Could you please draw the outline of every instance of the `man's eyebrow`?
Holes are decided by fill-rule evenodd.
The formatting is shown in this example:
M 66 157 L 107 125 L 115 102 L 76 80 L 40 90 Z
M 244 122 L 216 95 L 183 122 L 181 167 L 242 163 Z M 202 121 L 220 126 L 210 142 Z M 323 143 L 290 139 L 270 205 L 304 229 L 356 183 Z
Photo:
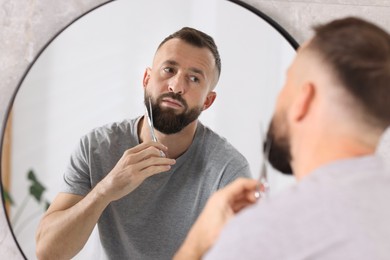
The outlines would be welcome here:
M 188 69 L 194 73 L 201 75 L 203 77 L 205 77 L 205 73 L 200 69 L 192 67 Z M 179 66 L 179 63 L 173 60 L 168 60 L 163 63 L 163 64 L 167 64 L 173 66 Z
M 197 74 L 199 74 L 203 77 L 205 77 L 205 76 L 204 72 L 200 69 L 191 67 L 189 70 Z
M 174 66 L 178 66 L 179 65 L 178 62 L 177 62 L 173 60 L 168 60 L 166 61 L 162 64 L 166 64 Z

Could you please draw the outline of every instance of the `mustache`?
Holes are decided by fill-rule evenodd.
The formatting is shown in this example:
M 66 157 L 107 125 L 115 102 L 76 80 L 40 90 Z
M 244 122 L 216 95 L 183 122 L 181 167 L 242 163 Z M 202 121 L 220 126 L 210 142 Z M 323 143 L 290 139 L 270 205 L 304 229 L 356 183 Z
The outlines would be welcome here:
M 168 92 L 170 93 L 165 93 L 160 96 L 157 101 L 157 103 L 159 103 L 163 100 L 161 99 L 167 98 L 167 97 L 177 101 L 181 103 L 186 110 L 188 108 L 188 104 L 187 103 L 182 97 L 180 94 L 172 93 L 174 92 Z

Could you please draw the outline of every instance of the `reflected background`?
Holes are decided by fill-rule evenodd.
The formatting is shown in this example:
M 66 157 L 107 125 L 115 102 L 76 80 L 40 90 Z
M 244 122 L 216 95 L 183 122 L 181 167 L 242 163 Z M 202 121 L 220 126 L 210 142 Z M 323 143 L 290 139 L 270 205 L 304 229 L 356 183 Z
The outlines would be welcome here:
M 151 65 L 155 50 L 163 38 L 184 26 L 194 27 L 211 35 L 218 45 L 222 61 L 222 71 L 220 80 L 216 89 L 217 97 L 215 104 L 201 115 L 200 120 L 206 125 L 228 139 L 249 161 L 254 177 L 258 176 L 261 160 L 261 146 L 260 123 L 266 129 L 272 115 L 276 97 L 284 81 L 285 70 L 295 54 L 294 49 L 281 34 L 256 14 L 232 2 L 221 0 L 195 0 L 191 1 L 171 0 L 134 1 L 118 0 L 102 6 L 78 20 L 53 40 L 35 62 L 22 84 L 13 104 L 10 146 L 10 184 L 9 191 L 14 201 L 9 210 L 9 216 L 15 236 L 28 259 L 35 259 L 35 230 L 44 211 L 46 201 L 51 202 L 57 194 L 62 181 L 62 175 L 70 155 L 81 136 L 98 126 L 127 118 L 131 118 L 144 114 L 142 79 L 145 68 Z M 295 181 L 291 178 L 283 176 L 270 169 L 271 196 Z M 100 256 L 98 237 L 94 234 L 83 251 L 77 258 L 82 259 Z M 40 204 L 30 193 L 31 181 L 27 175 L 32 169 L 37 179 L 46 189 L 42 191 Z

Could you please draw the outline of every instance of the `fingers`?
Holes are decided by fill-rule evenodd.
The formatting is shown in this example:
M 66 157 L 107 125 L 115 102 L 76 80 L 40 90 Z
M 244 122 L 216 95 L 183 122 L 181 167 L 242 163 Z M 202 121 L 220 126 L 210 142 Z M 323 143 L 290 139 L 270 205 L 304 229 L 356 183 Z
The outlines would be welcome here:
M 160 143 L 152 141 L 148 141 L 150 142 L 144 142 L 139 145 L 136 146 L 127 150 L 125 153 L 133 154 L 138 153 L 150 147 L 153 147 L 164 152 L 165 153 L 167 153 L 168 149 L 167 147 Z
M 146 177 L 148 177 L 152 175 L 170 170 L 171 166 L 177 162 L 173 159 L 171 159 L 163 157 L 151 157 L 147 159 L 142 161 L 137 164 L 137 167 L 140 173 Z
M 157 142 L 150 141 L 141 144 L 126 151 L 123 156 L 124 165 L 131 166 L 133 174 L 139 173 L 145 178 L 155 174 L 167 171 L 171 168 L 171 165 L 175 164 L 176 160 L 163 157 L 161 157 L 160 151 L 167 152 L 167 148 L 163 145 Z
M 224 199 L 234 213 L 236 213 L 248 206 L 256 202 L 255 192 L 258 184 L 257 180 L 244 178 L 239 178 L 221 190 L 221 194 L 220 195 L 224 197 Z
M 133 164 L 138 162 L 138 170 L 142 170 L 152 165 L 173 165 L 175 162 L 175 160 L 164 157 L 162 157 L 160 152 L 163 151 L 165 154 L 167 151 L 167 147 L 159 143 L 150 141 L 152 142 L 146 142 L 139 145 L 126 151 L 125 156 L 131 157 L 128 163 Z
M 124 164 L 130 165 L 131 164 L 135 164 L 143 160 L 145 160 L 152 157 L 164 157 L 166 156 L 161 156 L 161 150 L 165 155 L 167 151 L 167 148 L 163 145 L 156 142 L 146 142 L 125 151 L 122 157 Z
M 223 189 L 223 190 L 228 198 L 234 199 L 244 194 L 252 193 L 257 190 L 256 189 L 258 184 L 257 180 L 246 178 L 238 178 L 230 184 Z M 250 196 L 247 197 L 250 198 Z
M 175 164 L 176 160 L 163 157 L 160 156 L 160 151 L 167 151 L 166 147 L 156 142 L 147 142 L 139 145 L 124 152 L 124 154 L 114 167 L 101 182 L 104 191 L 112 202 L 128 194 L 138 187 L 144 180 L 152 175 L 167 171 L 171 168 L 171 165 Z
M 234 202 L 231 207 L 232 207 L 232 211 L 235 213 L 237 213 L 248 206 L 253 204 L 256 203 L 256 199 L 247 199 L 243 200 L 239 200 Z M 254 197 L 253 195 L 252 197 Z

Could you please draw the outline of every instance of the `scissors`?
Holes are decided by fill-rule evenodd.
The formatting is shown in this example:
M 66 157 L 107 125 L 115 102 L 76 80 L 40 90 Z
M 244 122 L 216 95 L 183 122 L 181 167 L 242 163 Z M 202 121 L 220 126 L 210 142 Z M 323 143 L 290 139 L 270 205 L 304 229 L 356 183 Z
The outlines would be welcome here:
M 152 110 L 151 99 L 149 96 L 149 110 L 146 105 L 145 103 L 145 105 L 147 117 L 147 121 L 149 126 L 152 139 L 154 142 L 158 142 L 157 138 L 154 131 L 153 119 Z M 166 157 L 165 153 L 163 151 L 159 150 L 160 152 L 160 156 L 162 157 Z
M 263 131 L 263 140 L 265 141 L 263 151 L 263 158 L 260 170 L 260 174 L 259 176 L 257 189 L 255 193 L 256 200 L 257 199 L 263 198 L 267 196 L 268 196 L 270 187 L 268 180 L 267 169 L 267 163 L 268 161 L 271 144 L 271 139 L 268 138 L 267 139 Z M 260 189 L 262 185 L 263 189 Z

